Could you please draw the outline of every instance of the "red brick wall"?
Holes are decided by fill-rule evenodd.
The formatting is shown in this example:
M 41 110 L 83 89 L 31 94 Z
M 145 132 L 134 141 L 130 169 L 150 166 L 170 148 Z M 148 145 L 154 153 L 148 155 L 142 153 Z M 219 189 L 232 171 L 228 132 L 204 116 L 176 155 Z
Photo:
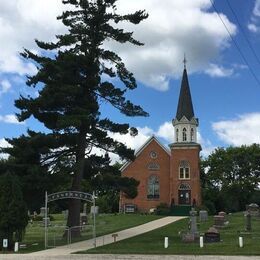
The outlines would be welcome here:
M 178 189 L 181 183 L 186 183 L 190 185 L 191 189 L 191 204 L 195 198 L 197 205 L 201 205 L 201 194 L 200 181 L 199 160 L 199 156 L 200 148 L 199 146 L 197 147 L 190 147 L 185 148 L 183 147 L 179 148 L 175 148 L 171 150 L 171 173 L 170 178 L 171 188 L 170 186 L 171 198 L 173 198 L 176 206 L 177 204 L 178 206 Z M 179 180 L 179 165 L 182 160 L 188 161 L 190 165 L 190 180 Z
M 146 212 L 155 207 L 161 203 L 165 203 L 169 204 L 170 200 L 169 193 L 170 195 L 170 156 L 154 139 L 141 153 L 127 168 L 123 170 L 122 175 L 128 177 L 132 177 L 141 182 L 138 187 L 138 194 L 136 198 L 132 199 L 127 199 L 122 193 L 121 196 L 120 203 L 120 207 L 123 207 L 124 204 L 135 204 L 138 210 L 142 212 Z M 147 187 L 148 179 L 151 175 L 155 175 L 159 177 L 160 189 L 160 199 L 147 199 Z M 153 171 L 148 169 L 148 164 L 152 162 L 156 162 L 160 165 L 160 169 L 157 171 Z M 155 151 L 157 154 L 157 158 L 153 159 L 149 156 L 151 151 Z

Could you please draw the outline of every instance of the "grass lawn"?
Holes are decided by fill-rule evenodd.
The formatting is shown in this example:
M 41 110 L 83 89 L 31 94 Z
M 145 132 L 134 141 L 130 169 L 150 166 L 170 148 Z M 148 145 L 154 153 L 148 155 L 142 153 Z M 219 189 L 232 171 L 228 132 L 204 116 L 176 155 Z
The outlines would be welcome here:
M 260 220 L 252 219 L 252 232 L 250 233 L 243 232 L 245 224 L 243 214 L 238 212 L 237 214 L 229 215 L 228 218 L 230 224 L 220 231 L 221 242 L 217 243 L 204 244 L 204 248 L 199 248 L 199 242 L 189 243 L 183 243 L 178 232 L 187 230 L 188 219 L 184 219 L 156 230 L 125 240 L 84 252 L 85 253 L 112 254 L 181 254 L 204 255 L 260 255 Z M 208 222 L 199 224 L 199 232 L 203 233 L 209 229 L 213 224 L 213 217 L 210 217 Z M 238 242 L 238 231 L 243 231 L 242 235 L 244 239 L 244 247 L 239 249 Z M 164 237 L 169 237 L 169 247 L 164 250 Z
M 127 215 L 120 214 L 116 215 L 112 214 L 99 214 L 96 219 L 96 232 L 97 236 L 99 236 L 122 230 L 128 228 L 136 226 L 156 219 L 161 218 L 161 216 L 149 215 L 143 215 L 135 214 Z M 21 244 L 26 244 L 26 248 L 19 250 L 19 253 L 25 253 L 37 251 L 44 249 L 44 228 L 42 225 L 42 221 L 36 221 L 32 224 L 28 224 L 26 231 L 25 237 Z M 56 246 L 63 245 L 67 244 L 67 238 L 63 238 L 64 229 L 65 229 L 66 222 L 62 214 L 55 214 L 53 216 L 55 220 L 51 222 L 51 226 L 49 227 L 48 244 L 51 247 Z M 72 243 L 92 238 L 93 234 L 92 223 L 92 218 L 88 218 L 91 225 L 87 225 L 81 232 L 81 237 L 76 240 L 72 240 Z

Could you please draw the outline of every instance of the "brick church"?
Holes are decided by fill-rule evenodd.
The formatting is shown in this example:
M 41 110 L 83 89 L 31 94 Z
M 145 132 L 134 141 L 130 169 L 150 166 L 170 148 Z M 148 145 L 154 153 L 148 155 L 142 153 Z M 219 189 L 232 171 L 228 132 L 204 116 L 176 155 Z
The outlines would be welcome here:
M 120 197 L 120 210 L 127 212 L 135 211 L 148 212 L 155 208 L 161 203 L 165 203 L 169 206 L 197 206 L 201 205 L 201 191 L 200 182 L 199 159 L 199 154 L 201 150 L 201 146 L 197 141 L 197 128 L 199 124 L 198 118 L 195 117 L 193 107 L 186 67 L 184 64 L 184 69 L 182 79 L 177 109 L 176 115 L 172 122 L 175 135 L 174 143 L 169 144 L 169 149 L 162 145 L 158 139 L 154 136 L 150 137 L 136 152 L 136 160 L 127 162 L 121 167 L 121 176 L 132 177 L 139 181 L 138 194 L 136 198 L 132 199 L 127 198 L 123 193 Z

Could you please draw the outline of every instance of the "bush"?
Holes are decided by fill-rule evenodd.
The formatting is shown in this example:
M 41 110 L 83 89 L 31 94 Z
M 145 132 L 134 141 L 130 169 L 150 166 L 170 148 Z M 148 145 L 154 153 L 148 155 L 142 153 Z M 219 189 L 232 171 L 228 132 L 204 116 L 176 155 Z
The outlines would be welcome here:
M 171 211 L 169 206 L 165 203 L 161 203 L 161 204 L 157 206 L 156 210 L 156 214 L 159 215 L 170 215 Z

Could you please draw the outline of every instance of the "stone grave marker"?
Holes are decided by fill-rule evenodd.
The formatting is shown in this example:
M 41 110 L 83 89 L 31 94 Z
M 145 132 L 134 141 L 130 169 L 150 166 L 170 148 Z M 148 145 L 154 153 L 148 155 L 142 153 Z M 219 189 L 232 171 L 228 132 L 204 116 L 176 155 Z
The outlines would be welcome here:
M 199 213 L 199 218 L 200 222 L 204 222 L 208 220 L 208 212 L 205 210 L 200 210 Z
M 51 224 L 50 219 L 51 218 L 47 217 L 47 226 L 50 226 Z M 42 221 L 42 226 L 45 226 L 45 218 L 43 218 Z
M 68 216 L 68 210 L 64 210 L 63 212 L 62 210 L 62 214 L 65 220 L 67 220 Z
M 245 230 L 249 232 L 250 232 L 252 228 L 251 227 L 251 216 L 250 212 L 247 211 L 244 216 L 245 216 Z
M 193 208 L 190 212 L 190 233 L 195 235 L 196 236 L 198 235 L 197 222 L 197 210 L 196 212 Z
M 228 221 L 227 220 L 227 216 L 226 212 L 222 211 L 218 213 L 219 216 L 223 216 L 224 218 L 224 222 Z
M 87 215 L 86 216 L 83 212 L 80 217 L 80 225 L 82 226 L 83 225 L 87 225 L 88 224 L 88 220 Z
M 44 217 L 45 215 L 45 207 L 41 207 L 40 210 L 40 216 Z M 47 212 L 48 212 L 48 211 L 47 210 Z
M 189 231 L 187 232 L 182 232 L 182 241 L 187 243 L 190 242 L 194 242 L 198 237 L 199 239 L 199 234 L 197 226 L 197 213 L 193 208 L 190 212 L 190 213 L 189 228 L 188 227 Z
M 204 234 L 204 239 L 205 243 L 209 243 L 220 242 L 220 234 L 218 230 L 216 228 L 212 227 Z
M 99 211 L 99 207 L 97 206 L 93 207 L 95 206 L 91 206 L 90 213 L 93 214 L 94 214 L 94 211 L 96 215 L 97 215 Z
M 86 216 L 87 214 L 87 203 L 84 203 L 83 206 L 83 212 Z
M 251 204 L 247 206 L 247 210 L 250 214 L 252 217 L 260 217 L 260 210 L 259 206 L 255 203 L 251 203 Z
M 219 215 L 215 215 L 214 218 L 214 226 L 216 229 L 220 229 L 224 227 L 225 225 L 225 220 L 224 216 Z

